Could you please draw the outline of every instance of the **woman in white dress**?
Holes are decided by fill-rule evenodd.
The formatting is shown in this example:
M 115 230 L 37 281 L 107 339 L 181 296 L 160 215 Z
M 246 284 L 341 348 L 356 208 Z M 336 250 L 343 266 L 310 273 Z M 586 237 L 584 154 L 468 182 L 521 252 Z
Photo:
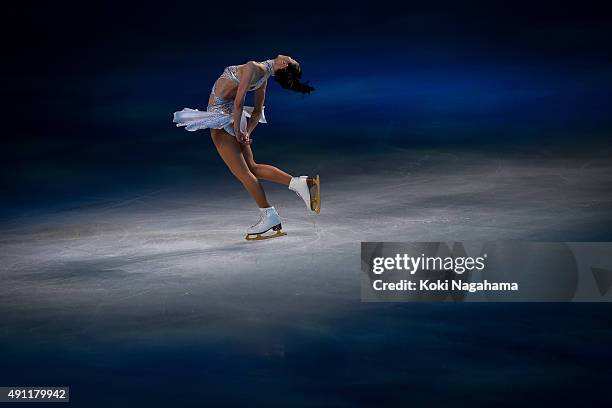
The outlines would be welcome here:
M 304 176 L 294 177 L 272 165 L 255 163 L 251 146 L 252 141 L 251 136 L 258 123 L 266 123 L 264 112 L 264 104 L 268 80 L 271 76 L 285 89 L 308 94 L 315 89 L 301 81 L 302 70 L 298 62 L 289 56 L 279 55 L 275 58 L 262 62 L 250 61 L 241 65 L 234 65 L 226 67 L 213 86 L 206 111 L 186 108 L 174 114 L 174 121 L 178 127 L 183 126 L 189 131 L 209 128 L 214 143 L 220 155 L 230 170 L 240 181 L 256 202 L 261 212 L 260 221 L 247 230 L 246 240 L 271 238 L 286 235 L 282 230 L 281 220 L 275 208 L 271 206 L 259 181 L 261 179 L 286 185 L 303 199 L 308 209 L 320 213 L 320 185 L 319 176 L 313 177 Z M 254 107 L 244 106 L 245 95 L 250 91 L 254 92 Z M 272 235 L 264 235 L 270 230 L 274 231 Z

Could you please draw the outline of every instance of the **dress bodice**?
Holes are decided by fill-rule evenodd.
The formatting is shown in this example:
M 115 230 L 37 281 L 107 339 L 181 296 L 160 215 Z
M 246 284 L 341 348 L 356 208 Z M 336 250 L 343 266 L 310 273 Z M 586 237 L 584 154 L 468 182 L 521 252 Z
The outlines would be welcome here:
M 261 87 L 266 80 L 273 74 L 273 60 L 267 60 L 261 63 L 265 65 L 265 73 L 259 79 L 252 81 L 247 91 L 252 91 L 257 89 Z M 225 68 L 220 78 L 223 78 L 231 80 L 237 83 L 240 83 L 240 79 L 238 77 L 238 65 L 233 65 Z

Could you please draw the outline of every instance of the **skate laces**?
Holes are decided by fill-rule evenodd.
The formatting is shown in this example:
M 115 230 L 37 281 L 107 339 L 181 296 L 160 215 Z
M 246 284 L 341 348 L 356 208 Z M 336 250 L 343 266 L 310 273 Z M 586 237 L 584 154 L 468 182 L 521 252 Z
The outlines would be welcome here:
M 264 220 L 264 215 L 260 215 L 260 217 L 258 221 L 258 222 L 251 226 L 251 228 L 253 228 L 261 224 Z

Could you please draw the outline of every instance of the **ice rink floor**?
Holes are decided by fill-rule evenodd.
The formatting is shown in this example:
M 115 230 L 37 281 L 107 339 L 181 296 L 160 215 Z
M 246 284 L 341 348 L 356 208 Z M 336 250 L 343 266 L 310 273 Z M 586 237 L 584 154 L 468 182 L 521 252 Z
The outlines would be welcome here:
M 274 406 L 306 406 L 306 394 L 317 405 L 351 406 L 387 398 L 389 402 L 443 402 L 441 393 L 468 398 L 475 391 L 492 404 L 522 394 L 544 403 L 548 395 L 573 400 L 590 385 L 599 384 L 612 356 L 607 346 L 612 339 L 608 305 L 361 304 L 360 299 L 360 241 L 450 241 L 515 239 L 575 241 L 609 240 L 612 221 L 612 166 L 607 161 L 578 154 L 561 157 L 543 152 L 511 155 L 427 150 L 414 151 L 398 149 L 383 154 L 331 160 L 316 165 L 322 180 L 322 214 L 309 214 L 293 192 L 265 182 L 264 186 L 282 218 L 287 237 L 251 243 L 243 239 L 245 229 L 257 221 L 258 211 L 240 185 L 227 175 L 214 185 L 182 184 L 149 191 L 84 197 L 74 202 L 5 218 L 0 236 L 0 358 L 3 362 L 2 383 L 72 385 L 73 400 L 87 406 L 129 406 L 140 398 L 128 390 L 147 393 L 151 405 L 180 401 L 190 407 L 190 394 L 202 401 L 238 404 L 248 400 Z M 85 395 L 100 385 L 125 396 L 121 403 L 108 394 L 86 404 Z M 574 392 L 558 384 L 574 384 Z

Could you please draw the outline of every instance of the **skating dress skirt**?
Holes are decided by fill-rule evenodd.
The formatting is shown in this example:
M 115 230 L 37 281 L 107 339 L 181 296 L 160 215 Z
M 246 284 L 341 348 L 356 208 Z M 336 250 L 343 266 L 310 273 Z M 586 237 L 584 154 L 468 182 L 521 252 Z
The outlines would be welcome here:
M 183 110 L 175 112 L 173 120 L 177 127 L 184 127 L 188 131 L 194 131 L 207 128 L 216 129 L 223 129 L 235 137 L 232 114 L 234 109 L 234 101 L 222 98 L 215 94 L 216 81 L 212 88 L 211 95 L 212 103 L 208 105 L 206 111 L 201 111 L 197 109 L 185 108 Z M 250 85 L 248 91 L 252 91 L 260 88 L 273 73 L 273 60 L 268 60 L 262 63 L 266 66 L 266 73 L 255 82 Z M 237 75 L 237 66 L 227 66 L 220 77 L 239 83 L 240 81 Z M 240 127 L 242 131 L 246 130 L 247 122 L 247 118 L 251 117 L 254 107 L 250 106 L 245 106 L 242 113 Z M 267 123 L 264 114 L 264 108 L 262 108 L 262 113 L 259 123 Z

